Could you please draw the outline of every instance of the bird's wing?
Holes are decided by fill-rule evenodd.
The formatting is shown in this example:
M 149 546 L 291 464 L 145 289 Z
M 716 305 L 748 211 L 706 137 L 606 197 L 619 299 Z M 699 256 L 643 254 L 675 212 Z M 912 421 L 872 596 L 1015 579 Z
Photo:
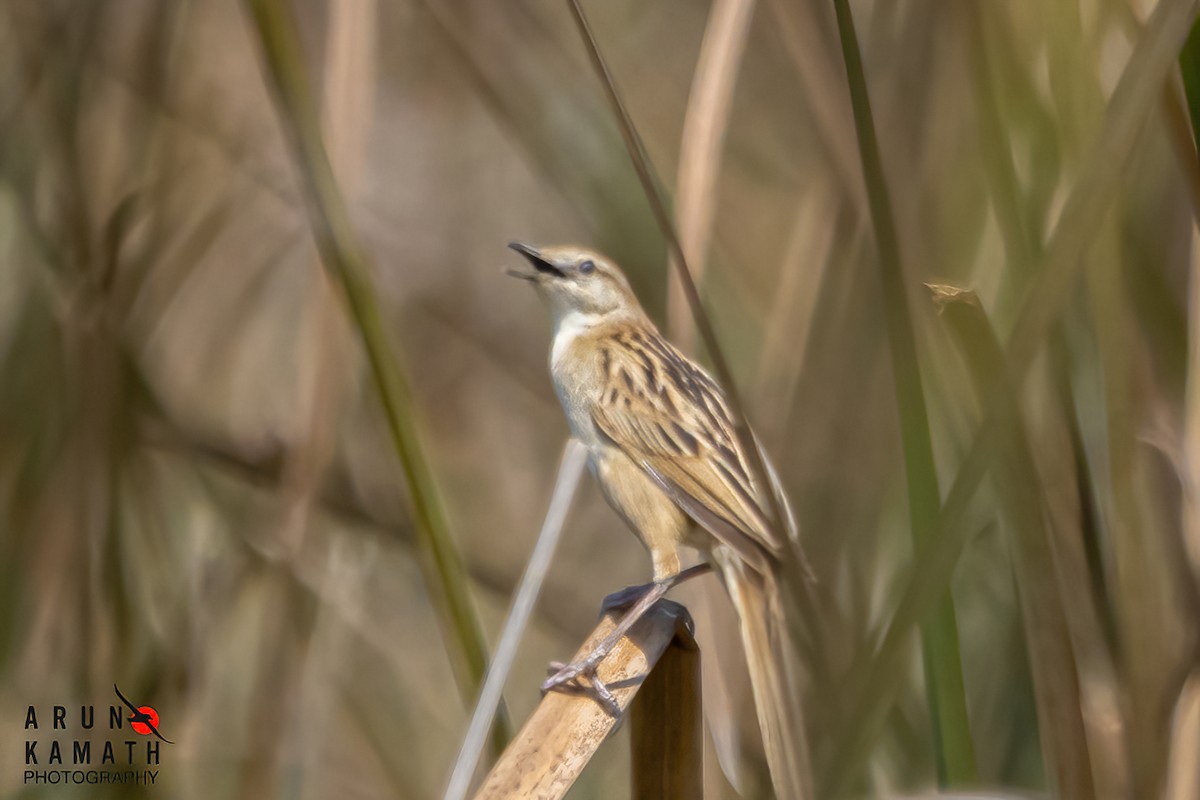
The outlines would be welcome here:
M 752 477 L 749 465 L 735 434 L 732 421 L 722 390 L 710 377 L 652 330 L 617 332 L 604 346 L 605 392 L 593 409 L 593 420 L 600 431 L 640 466 L 685 513 L 750 563 L 762 567 L 768 554 L 779 554 L 784 544 L 771 526 L 761 490 Z

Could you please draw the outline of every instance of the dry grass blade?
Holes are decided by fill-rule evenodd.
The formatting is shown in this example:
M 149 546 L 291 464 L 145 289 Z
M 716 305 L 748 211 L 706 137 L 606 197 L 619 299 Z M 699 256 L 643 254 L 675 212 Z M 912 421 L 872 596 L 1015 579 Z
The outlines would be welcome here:
M 818 184 L 800 199 L 780 268 L 782 275 L 769 313 L 754 385 L 760 389 L 759 405 L 768 426 L 775 425 L 764 434 L 781 433 L 787 421 L 787 411 L 792 408 L 795 390 L 810 346 L 826 275 L 832 268 L 838 234 L 849 232 L 851 241 L 849 250 L 856 253 L 862 245 L 864 226 L 855 225 L 850 232 L 847 226 L 830 224 L 825 212 L 836 200 Z
M 768 0 L 767 6 L 801 82 L 819 135 L 843 190 L 858 207 L 865 208 L 866 203 L 862 180 L 861 167 L 852 136 L 853 124 L 851 111 L 844 92 L 840 90 L 842 68 L 826 43 L 831 38 L 824 35 L 827 26 L 822 25 L 823 8 L 817 4 L 789 3 L 784 0 Z
M 294 23 L 281 0 L 248 0 L 262 48 L 266 67 L 280 104 L 283 124 L 295 149 L 307 192 L 316 242 L 327 267 L 337 275 L 368 358 L 371 374 L 377 386 L 393 443 L 407 481 L 423 558 L 421 562 L 428 588 L 444 618 L 460 693 L 469 702 L 474 700 L 483 679 L 487 659 L 482 627 L 471 601 L 462 560 L 451 535 L 428 462 L 418 437 L 407 379 L 391 351 L 369 273 L 369 262 L 354 232 L 325 151 L 318 119 L 305 75 Z M 498 746 L 508 739 L 506 714 L 500 714 L 493 737 Z
M 350 383 L 343 371 L 344 354 L 352 345 L 338 312 L 333 288 L 318 259 L 304 264 L 308 287 L 297 315 L 309 317 L 320 335 L 314 354 L 314 368 L 297 392 L 299 402 L 309 407 L 303 439 L 287 452 L 283 465 L 279 530 L 267 556 L 288 562 L 294 571 L 306 540 L 311 538 L 320 485 L 334 456 L 339 411 Z M 363 138 L 370 127 L 369 87 L 374 86 L 369 74 L 374 3 L 369 0 L 333 8 L 326 43 L 322 94 L 325 100 L 320 111 L 324 140 L 329 145 L 331 166 L 342 191 L 352 192 L 363 160 Z M 283 741 L 269 734 L 279 713 L 274 710 L 301 691 L 304 661 L 293 656 L 312 647 L 316 625 L 289 626 L 289 616 L 295 608 L 311 608 L 313 599 L 295 581 L 275 579 L 267 584 L 268 617 L 263 626 L 274 640 L 261 650 L 260 670 L 263 698 L 252 722 L 262 757 L 277 762 L 283 750 Z M 277 777 L 249 765 L 245 769 L 247 793 L 266 795 L 278 791 Z M 304 615 L 314 621 L 316 614 Z
M 1166 786 L 1163 800 L 1192 800 L 1200 795 L 1200 760 L 1197 756 L 1200 751 L 1200 670 L 1194 670 L 1182 689 L 1174 713 Z
M 709 253 L 717 198 L 716 187 L 722 161 L 721 153 L 729 123 L 734 90 L 756 0 L 719 0 L 712 4 L 695 70 L 681 137 L 676 197 L 676 215 L 682 248 L 689 256 L 696 280 L 702 280 Z M 679 275 L 669 277 L 668 302 L 668 327 L 672 340 L 686 348 L 690 341 L 693 328 L 684 322 L 683 309 L 688 302 Z
M 1183 491 L 1183 534 L 1185 548 L 1196 588 L 1200 592 L 1200 466 L 1200 416 L 1200 231 L 1193 231 L 1191 242 L 1192 248 L 1189 279 L 1188 362 L 1184 418 L 1184 463 L 1188 466 L 1182 471 Z M 1190 160 L 1196 163 L 1194 149 Z
M 883 301 L 895 396 L 899 415 L 911 533 L 917 560 L 935 532 L 941 502 L 928 413 L 894 214 L 885 177 L 857 35 L 847 0 L 834 0 L 871 218 L 875 229 Z M 934 734 L 935 753 L 939 782 L 944 786 L 970 786 L 978 777 L 967 710 L 954 600 L 948 589 L 929 618 L 921 623 L 927 698 Z
M 499 123 L 511 132 L 523 146 L 533 165 L 542 172 L 549 184 L 559 190 L 562 201 L 576 209 L 584 189 L 578 180 L 572 180 L 570 160 L 555 157 L 553 138 L 540 139 L 524 121 L 528 114 L 509 103 L 492 76 L 496 71 L 488 64 L 481 61 L 481 54 L 475 51 L 473 43 L 466 34 L 466 20 L 454 14 L 454 6 L 439 0 L 420 0 L 420 4 L 430 16 L 443 40 L 448 51 L 457 55 L 469 80 L 474 84 L 476 96 L 488 106 Z
M 1015 376 L 1023 375 L 1045 339 L 1083 267 L 1082 255 L 1091 241 L 1095 225 L 1112 202 L 1122 165 L 1126 163 L 1148 118 L 1196 14 L 1196 0 L 1162 0 L 1146 26 L 1109 101 L 1103 126 L 1084 156 L 1084 170 L 1065 203 L 1044 254 L 1036 283 L 1030 286 L 1006 348 L 1010 367 Z
M 1161 523 L 1156 509 L 1146 505 L 1139 484 L 1147 450 L 1134 423 L 1137 407 L 1153 396 L 1138 388 L 1144 367 L 1135 342 L 1137 327 L 1128 307 L 1123 264 L 1113 255 L 1117 239 L 1111 227 L 1097 232 L 1095 251 L 1086 279 L 1087 306 L 1092 316 L 1107 321 L 1095 329 L 1094 350 L 1102 379 L 1094 390 L 1104 403 L 1104 413 L 1094 430 L 1103 432 L 1103 448 L 1088 455 L 1092 473 L 1097 476 L 1100 516 L 1107 539 L 1105 576 L 1118 634 L 1117 649 L 1125 700 L 1133 793 L 1138 796 L 1160 796 L 1163 789 L 1163 756 L 1168 747 L 1168 732 L 1162 722 L 1162 707 L 1174 700 L 1182 669 L 1186 669 L 1195 635 L 1167 633 L 1172 630 L 1184 632 L 1195 623 L 1196 607 L 1186 608 L 1181 588 L 1188 586 L 1184 570 L 1172 570 L 1182 553 L 1176 531 Z M 1143 624 L 1147 619 L 1157 620 L 1162 627 Z M 1172 508 L 1163 512 L 1174 517 L 1178 509 Z
M 372 108 L 376 86 L 375 74 L 376 46 L 374 32 L 378 22 L 375 0 L 360 0 L 354 3 L 331 6 L 327 42 L 327 64 L 324 78 L 322 130 L 331 166 L 345 195 L 351 195 L 359 185 L 365 165 L 367 140 L 371 130 Z
M 1059 796 L 1082 799 L 1096 796 L 1084 720 L 1081 715 L 1082 701 L 1071 637 L 1059 584 L 1063 559 L 1050 532 L 1037 468 L 1015 395 L 1006 379 L 1001 346 L 977 297 L 972 292 L 948 286 L 930 285 L 933 297 L 965 357 L 979 399 L 1001 395 L 1006 401 L 1004 425 L 1012 432 L 998 456 L 994 477 L 1013 558 L 1036 698 L 1040 738 L 1046 764 L 1057 783 Z M 1088 590 L 1086 580 L 1072 588 Z M 1075 594 L 1070 602 L 1089 602 Z
M 1200 32 L 1193 30 L 1186 41 L 1179 58 L 1179 72 L 1163 88 L 1164 112 L 1172 145 L 1185 176 L 1195 218 L 1200 222 L 1200 161 L 1197 157 L 1196 131 L 1200 129 Z M 1129 11 L 1129 24 L 1131 28 L 1138 29 L 1138 19 L 1131 1 Z
M 319 261 L 310 268 L 309 306 L 300 313 L 311 314 L 320 333 L 312 373 L 300 393 L 311 400 L 306 442 L 290 451 L 284 467 L 286 503 L 280 541 L 285 550 L 294 552 L 310 523 L 311 512 L 323 476 L 334 456 L 335 430 L 349 377 L 339 371 L 351 343 L 339 317 L 336 297 Z M 337 5 L 332 11 L 327 39 L 321 123 L 332 169 L 342 191 L 353 195 L 365 157 L 365 138 L 371 127 L 370 89 L 375 84 L 372 76 L 373 30 L 376 9 L 373 0 Z
M 643 257 L 656 241 L 654 223 L 645 215 L 633 179 L 596 181 L 595 175 L 611 175 L 622 154 L 618 136 L 605 125 L 608 110 L 582 87 L 588 76 L 578 74 L 573 56 L 551 31 L 547 23 L 548 11 L 526 4 L 480 4 L 467 0 L 417 0 L 433 25 L 439 51 L 451 55 L 470 85 L 473 99 L 482 103 L 519 148 L 524 160 L 544 178 L 545 185 L 556 193 L 555 205 L 569 208 L 586 230 L 603 242 L 606 252 L 623 264 Z M 508 49 L 518 42 L 519 54 Z M 580 130 L 588 131 L 588 137 L 579 137 Z
M 1196 144 L 1193 133 L 1193 124 L 1189 119 L 1185 108 L 1181 89 L 1169 81 L 1163 86 L 1162 97 L 1162 112 L 1173 149 L 1180 167 L 1184 174 L 1194 217 L 1200 222 L 1200 162 L 1197 158 Z
M 555 691 L 547 694 L 474 795 L 476 800 L 498 800 L 521 797 L 535 797 L 548 800 L 564 797 L 596 751 L 619 721 L 592 699 Z M 597 676 L 611 689 L 622 712 L 628 709 L 649 673 L 672 642 L 678 638 L 689 640 L 687 611 L 676 603 L 661 600 L 639 620 L 600 665 Z M 584 658 L 615 626 L 614 615 L 608 614 L 579 649 L 573 660 Z
M 1182 532 L 1195 592 L 1200 592 L 1200 471 L 1197 467 L 1200 462 L 1200 226 L 1192 231 L 1189 271 L 1188 361 L 1184 411 L 1182 488 L 1183 522 Z M 1200 742 L 1200 669 L 1194 668 L 1179 694 L 1174 713 L 1164 795 L 1165 800 L 1182 800 L 1200 796 Z M 1181 58 L 1182 78 L 1192 114 L 1190 132 L 1181 109 L 1173 114 L 1173 145 L 1187 175 L 1195 218 L 1200 221 L 1200 182 L 1197 178 L 1198 164 L 1195 137 L 1195 127 L 1200 109 L 1196 102 L 1200 95 L 1200 40 L 1194 31 Z M 1168 87 L 1168 103 L 1179 96 Z
M 1011 382 L 1017 387 L 1062 309 L 1085 263 L 1082 258 L 1098 220 L 1113 199 L 1119 174 L 1128 161 L 1165 78 L 1196 14 L 1195 0 L 1163 1 L 1154 12 L 1112 95 L 1102 127 L 1083 161 L 1084 171 L 1070 192 L 1019 313 L 1005 352 Z M 851 680 L 854 704 L 847 714 L 829 789 L 834 790 L 848 780 L 877 734 L 898 679 L 900 659 L 912 628 L 946 588 L 970 530 L 961 524 L 970 501 L 983 478 L 1001 436 L 1000 409 L 994 399 L 985 405 L 983 419 L 943 504 L 937 531 L 909 580 L 868 666 L 861 666 Z
M 1083 508 L 1092 506 L 1088 488 L 1081 485 L 1069 502 L 1049 503 L 1047 520 L 1033 523 L 1048 526 L 1056 571 L 1078 674 L 1079 696 L 1096 792 L 1101 797 L 1127 797 L 1131 780 L 1126 726 L 1120 703 L 1120 691 L 1112 654 L 1102 624 L 1084 544 L 1085 526 Z M 1010 275 L 1024 279 L 1043 254 L 1028 207 L 1023 204 L 1010 140 L 997 101 L 996 81 L 989 68 L 987 28 L 983 8 L 965 9 L 974 45 L 972 56 L 978 91 L 984 149 L 990 154 L 988 175 Z M 1050 390 L 1057 413 L 1050 416 L 1074 451 L 1071 456 L 1047 465 L 1041 477 L 1044 486 L 1063 480 L 1082 483 L 1090 477 L 1080 467 L 1083 447 L 1077 432 L 1076 406 L 1067 370 L 1067 347 L 1060 325 L 1050 332 L 1050 352 L 1063 373 Z M 1014 469 L 1011 479 L 1026 482 L 1033 469 Z M 1037 658 L 1039 652 L 1030 648 L 1031 657 Z M 991 396 L 984 390 L 979 397 Z
M 444 796 L 445 800 L 457 800 L 466 796 L 497 709 L 502 699 L 503 688 L 547 573 L 583 472 L 587 457 L 586 447 L 572 438 L 565 446 L 557 480 L 542 529 L 516 591 L 512 606 L 497 646 Z

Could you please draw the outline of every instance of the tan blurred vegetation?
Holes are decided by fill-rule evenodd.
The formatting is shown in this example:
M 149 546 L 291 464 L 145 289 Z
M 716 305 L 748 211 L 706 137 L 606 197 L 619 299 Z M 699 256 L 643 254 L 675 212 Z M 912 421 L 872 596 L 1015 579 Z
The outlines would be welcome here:
M 1200 534 L 1192 466 L 1200 457 L 1199 322 L 1190 311 L 1200 173 L 1177 59 L 1195 3 L 1146 2 L 852 3 L 896 227 L 932 440 L 944 537 L 914 555 L 898 415 L 876 244 L 833 7 L 813 0 L 624 2 L 588 3 L 594 29 L 675 208 L 680 230 L 743 397 L 788 489 L 816 575 L 819 626 L 806 711 L 820 796 L 890 796 L 936 785 L 934 730 L 916 627 L 948 584 L 952 588 L 977 787 L 1085 798 L 1200 797 Z M 112 682 L 155 704 L 172 739 L 154 797 L 436 798 L 444 787 L 471 711 L 456 635 L 431 598 L 439 595 L 356 320 L 313 243 L 312 196 L 264 65 L 260 26 L 235 0 L 5 0 L 0 5 L 0 764 L 3 797 L 84 795 L 20 784 L 26 706 L 109 702 Z M 501 274 L 507 240 L 588 243 L 622 262 L 649 310 L 682 343 L 694 340 L 685 305 L 666 280 L 665 251 L 568 12 L 558 0 L 295 0 L 303 73 L 316 95 L 325 147 L 372 277 L 388 344 L 414 395 L 404 421 L 417 431 L 488 642 L 494 642 L 545 511 L 566 429 L 545 370 L 549 326 L 535 296 Z M 529 715 L 546 662 L 575 651 L 606 593 L 648 579 L 646 555 L 586 481 L 504 694 L 514 722 Z M 573 798 L 628 795 L 628 732 L 620 729 L 584 774 Z M 734 749 L 746 796 L 764 796 L 750 706 L 735 697 L 716 739 L 749 732 Z M 692 586 L 680 593 L 698 617 L 729 612 Z M 730 653 L 700 622 L 706 671 Z M 709 754 L 708 797 L 737 796 Z M 963 477 L 972 457 L 987 470 L 979 492 Z

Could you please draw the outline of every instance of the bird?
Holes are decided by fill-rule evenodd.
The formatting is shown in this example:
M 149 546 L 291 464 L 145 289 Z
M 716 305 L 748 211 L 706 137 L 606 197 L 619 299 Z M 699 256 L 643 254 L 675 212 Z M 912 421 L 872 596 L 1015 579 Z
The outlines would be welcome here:
M 549 308 L 552 324 L 550 374 L 571 432 L 587 449 L 589 466 L 609 504 L 650 552 L 653 582 L 608 596 L 604 606 L 627 609 L 613 631 L 585 658 L 570 664 L 553 663 L 542 691 L 583 688 L 583 679 L 614 717 L 619 711 L 613 695 L 596 676 L 597 667 L 633 623 L 675 584 L 711 568 L 718 573 L 736 609 L 763 745 L 776 793 L 783 800 L 812 797 L 807 743 L 798 701 L 788 623 L 780 594 L 779 569 L 792 552 L 808 570 L 797 540 L 795 519 L 773 467 L 755 438 L 766 476 L 756 476 L 739 437 L 725 392 L 709 374 L 666 340 L 642 307 L 624 273 L 612 259 L 578 245 L 535 247 L 514 241 L 508 246 L 523 257 L 529 268 L 507 270 L 512 276 L 531 283 Z M 707 562 L 681 570 L 681 546 L 707 554 Z

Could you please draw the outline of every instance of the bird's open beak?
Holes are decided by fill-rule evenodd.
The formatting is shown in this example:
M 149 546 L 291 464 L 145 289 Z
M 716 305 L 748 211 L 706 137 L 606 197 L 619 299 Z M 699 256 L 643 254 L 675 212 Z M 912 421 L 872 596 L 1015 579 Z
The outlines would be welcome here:
M 539 277 L 539 273 L 556 277 L 565 277 L 565 273 L 551 262 L 545 259 L 536 248 L 519 242 L 510 242 L 508 247 L 524 256 L 537 272 L 532 273 L 518 270 L 506 270 L 509 275 L 526 280 L 537 281 Z

